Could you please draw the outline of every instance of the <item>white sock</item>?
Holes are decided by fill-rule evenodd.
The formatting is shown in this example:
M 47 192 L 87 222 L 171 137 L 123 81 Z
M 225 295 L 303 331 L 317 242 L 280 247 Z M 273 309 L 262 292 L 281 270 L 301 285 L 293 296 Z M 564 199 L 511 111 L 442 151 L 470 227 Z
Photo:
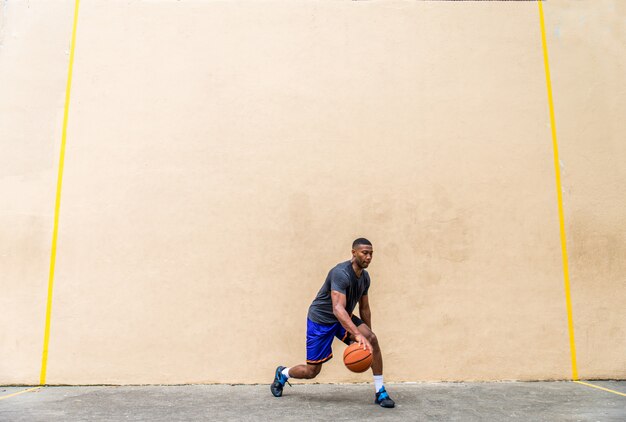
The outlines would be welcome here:
M 286 369 L 283 369 L 282 373 L 287 379 L 290 378 L 289 372 L 289 368 L 284 368 Z
M 375 387 L 376 392 L 379 392 L 381 388 L 382 388 L 384 384 L 383 379 L 383 375 L 375 375 L 373 376 Z

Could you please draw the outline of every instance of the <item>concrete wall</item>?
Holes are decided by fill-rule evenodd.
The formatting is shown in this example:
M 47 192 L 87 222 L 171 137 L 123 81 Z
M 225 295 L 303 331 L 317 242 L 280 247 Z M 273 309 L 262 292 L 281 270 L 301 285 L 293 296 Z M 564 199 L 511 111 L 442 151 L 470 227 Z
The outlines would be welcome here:
M 383 345 L 386 380 L 568 379 L 571 369 L 552 148 L 538 8 L 535 2 L 289 1 L 134 1 L 82 1 L 79 16 L 58 242 L 47 383 L 131 383 L 270 382 L 274 367 L 304 362 L 306 310 L 332 265 L 349 258 L 351 240 L 360 235 L 372 239 L 376 253 L 371 267 L 373 326 Z M 620 0 L 544 2 L 560 150 L 579 374 L 581 378 L 626 378 L 626 179 L 624 51 L 626 6 Z M 0 7 L 0 310 L 0 383 L 37 383 L 39 379 L 61 130 L 74 2 L 4 1 Z M 370 376 L 350 374 L 335 357 L 316 382 L 370 381 Z

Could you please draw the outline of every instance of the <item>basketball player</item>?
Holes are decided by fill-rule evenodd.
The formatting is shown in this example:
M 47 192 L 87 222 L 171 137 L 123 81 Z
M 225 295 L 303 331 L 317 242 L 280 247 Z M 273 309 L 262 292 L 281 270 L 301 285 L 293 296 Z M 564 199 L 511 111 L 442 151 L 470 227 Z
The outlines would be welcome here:
M 371 330 L 371 315 L 368 298 L 368 291 L 370 284 L 370 277 L 366 269 L 372 260 L 373 250 L 371 242 L 364 238 L 359 238 L 352 243 L 352 259 L 337 265 L 330 271 L 324 283 L 309 308 L 307 324 L 307 362 L 290 368 L 279 366 L 275 372 L 275 377 L 271 387 L 272 394 L 276 397 L 282 396 L 284 386 L 289 378 L 304 379 L 314 379 L 320 372 L 323 364 L 333 357 L 331 345 L 335 336 L 347 344 L 355 342 L 372 353 L 373 357 L 371 366 L 375 385 L 375 403 L 386 408 L 393 408 L 395 404 L 386 391 L 383 382 L 383 363 L 381 350 L 375 335 Z M 360 319 L 352 314 L 357 302 L 359 306 Z

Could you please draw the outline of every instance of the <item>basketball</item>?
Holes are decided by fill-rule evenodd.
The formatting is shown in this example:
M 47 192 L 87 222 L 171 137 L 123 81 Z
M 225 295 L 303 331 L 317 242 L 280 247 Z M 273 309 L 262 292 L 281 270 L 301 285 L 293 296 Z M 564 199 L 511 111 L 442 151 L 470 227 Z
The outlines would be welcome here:
M 365 371 L 370 368 L 372 361 L 372 353 L 368 350 L 364 350 L 362 345 L 359 345 L 359 343 L 353 343 L 345 349 L 343 356 L 345 366 L 352 372 L 360 373 Z

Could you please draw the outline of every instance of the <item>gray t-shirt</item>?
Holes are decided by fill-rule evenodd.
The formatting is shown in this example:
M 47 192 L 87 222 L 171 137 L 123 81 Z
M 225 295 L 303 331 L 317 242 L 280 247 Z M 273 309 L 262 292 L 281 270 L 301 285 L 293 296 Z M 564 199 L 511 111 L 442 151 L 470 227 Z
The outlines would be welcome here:
M 366 270 L 363 270 L 360 278 L 356 276 L 350 260 L 339 264 L 330 270 L 324 283 L 309 308 L 308 317 L 311 321 L 321 324 L 331 324 L 339 322 L 333 313 L 331 295 L 331 289 L 346 295 L 346 311 L 351 314 L 362 296 L 367 295 L 370 284 L 370 277 Z

